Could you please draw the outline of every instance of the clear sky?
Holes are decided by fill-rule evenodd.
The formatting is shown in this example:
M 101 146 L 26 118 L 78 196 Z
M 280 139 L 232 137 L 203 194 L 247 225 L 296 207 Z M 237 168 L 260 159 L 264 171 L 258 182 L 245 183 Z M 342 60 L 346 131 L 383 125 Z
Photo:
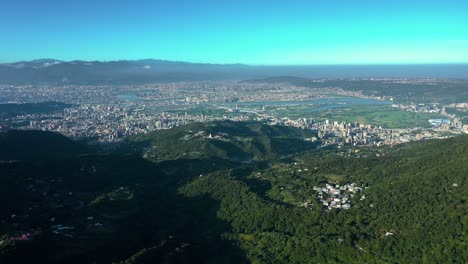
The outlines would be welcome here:
M 147 58 L 215 63 L 281 64 L 336 64 L 413 63 L 468 63 L 468 0 L 286 0 L 228 0 L 196 0 L 190 1 L 170 0 L 0 0 L 0 62 L 6 62 L 44 58 L 94 60 L 138 59 Z

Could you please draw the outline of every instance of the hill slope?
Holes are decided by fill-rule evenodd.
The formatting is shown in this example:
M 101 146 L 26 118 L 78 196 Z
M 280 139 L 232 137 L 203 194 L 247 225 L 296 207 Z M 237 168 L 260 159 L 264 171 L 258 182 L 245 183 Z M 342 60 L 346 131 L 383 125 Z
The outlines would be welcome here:
M 310 131 L 294 128 L 289 128 L 281 126 L 270 126 L 254 122 L 249 123 L 243 122 L 237 122 L 226 121 L 204 124 L 200 123 L 192 124 L 167 130 L 157 131 L 132 139 L 130 143 L 139 148 L 144 148 L 146 156 L 152 159 L 160 160 L 177 159 L 188 159 L 208 157 L 214 157 L 227 159 L 238 162 L 249 162 L 253 159 L 263 159 L 269 157 L 276 157 L 282 155 L 290 155 L 302 151 L 316 148 L 317 144 L 304 140 L 309 139 L 314 135 Z
M 105 155 L 71 156 L 56 160 L 34 160 L 0 163 L 0 198 L 5 202 L 0 208 L 0 263 L 32 262 L 57 263 L 327 263 L 466 263 L 468 259 L 466 248 L 468 213 L 466 206 L 468 165 L 468 136 L 404 144 L 391 148 L 362 149 L 364 156 L 339 156 L 336 149 L 318 149 L 310 145 L 289 153 L 282 142 L 276 144 L 274 139 L 299 139 L 308 133 L 302 130 L 251 123 L 219 122 L 206 124 L 194 124 L 135 138 L 129 142 L 131 149 L 147 154 L 148 160 L 128 153 Z M 317 188 L 327 184 L 345 186 L 353 183 L 363 189 L 350 198 L 350 210 L 327 209 L 318 198 Z M 32 232 L 34 240 L 27 243 L 9 241 L 9 237 Z M 250 155 L 254 158 L 249 164 L 231 160 L 239 154 Z M 210 135 L 221 135 L 227 140 L 215 139 L 226 144 L 212 144 Z M 23 151 L 34 149 L 32 144 L 24 146 Z M 68 228 L 58 230 L 56 224 Z M 15 141 L 19 141 L 24 134 L 19 134 Z
M 58 102 L 40 102 L 38 103 L 34 103 L 12 104 L 0 104 L 0 118 L 6 118 L 13 117 L 19 115 L 35 114 L 44 113 L 51 113 L 60 111 L 67 107 L 71 107 L 72 105 L 64 103 Z
M 70 158 L 87 152 L 87 148 L 62 135 L 57 133 L 36 131 L 11 130 L 7 132 L 0 132 L 0 160 L 35 160 L 58 159 Z
M 220 202 L 219 217 L 232 225 L 232 230 L 227 237 L 238 244 L 246 253 L 248 259 L 254 263 L 465 263 L 468 259 L 466 248 L 468 211 L 466 206 L 468 165 L 468 136 L 461 136 L 457 138 L 440 141 L 420 142 L 391 149 L 384 158 L 345 158 L 333 155 L 324 157 L 322 153 L 313 153 L 308 156 L 298 157 L 296 164 L 277 164 L 260 171 L 260 177 L 255 173 L 234 174 L 226 172 L 216 173 L 192 182 L 184 187 L 182 192 L 188 197 L 209 197 Z M 323 209 L 312 186 L 324 187 L 325 183 L 336 184 L 335 180 L 321 181 L 321 175 L 334 175 L 341 185 L 355 183 L 368 187 L 351 200 L 352 207 L 348 210 L 333 209 L 329 211 Z M 313 203 L 309 209 L 297 206 L 308 200 Z M 314 172 L 304 172 L 304 168 L 312 169 L 316 167 Z

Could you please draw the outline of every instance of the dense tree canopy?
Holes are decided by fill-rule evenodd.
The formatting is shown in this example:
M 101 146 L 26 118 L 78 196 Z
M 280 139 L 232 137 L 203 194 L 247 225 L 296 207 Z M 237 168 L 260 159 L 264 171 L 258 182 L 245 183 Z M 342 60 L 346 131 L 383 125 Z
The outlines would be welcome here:
M 354 148 L 320 148 L 302 139 L 311 136 L 302 130 L 229 122 L 204 125 L 197 124 L 172 130 L 158 132 L 131 139 L 126 146 L 115 153 L 96 155 L 85 148 L 63 156 L 37 156 L 21 160 L 0 162 L 0 198 L 5 201 L 0 208 L 0 263 L 32 262 L 63 263 L 347 263 L 466 263 L 468 259 L 466 243 L 468 219 L 466 176 L 468 172 L 468 135 L 449 139 L 415 142 L 392 147 L 364 148 L 357 155 Z M 351 200 L 351 208 L 327 210 L 318 199 L 317 186 L 352 184 L 363 188 Z M 31 232 L 33 239 L 29 242 L 15 242 L 10 238 Z M 249 161 L 232 159 L 239 154 L 251 157 Z M 58 140 L 55 147 L 66 147 L 70 142 Z M 27 139 L 30 134 L 20 134 Z

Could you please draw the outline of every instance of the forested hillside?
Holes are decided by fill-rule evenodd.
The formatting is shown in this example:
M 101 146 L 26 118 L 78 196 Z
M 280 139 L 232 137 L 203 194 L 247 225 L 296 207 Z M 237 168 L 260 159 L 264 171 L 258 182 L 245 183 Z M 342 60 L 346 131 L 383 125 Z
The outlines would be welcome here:
M 97 155 L 88 151 L 43 160 L 41 152 L 22 160 L 0 162 L 0 197 L 4 202 L 0 209 L 0 263 L 32 262 L 55 263 L 440 263 L 466 263 L 468 259 L 466 246 L 468 218 L 466 178 L 468 174 L 468 135 L 443 140 L 423 141 L 382 148 L 320 148 L 314 143 L 305 140 L 313 135 L 303 130 L 252 123 L 219 122 L 206 125 L 195 124 L 133 138 L 115 153 Z M 339 208 L 329 198 L 341 199 Z M 28 235 L 28 241 L 11 239 Z M 31 134 L 19 133 L 26 142 Z M 328 197 L 330 191 L 340 194 Z
M 240 162 L 249 162 L 253 159 L 261 159 L 295 154 L 302 151 L 316 148 L 317 144 L 309 141 L 315 135 L 310 131 L 294 128 L 290 128 L 282 126 L 270 126 L 254 122 L 238 122 L 226 121 L 224 122 L 215 122 L 207 124 L 197 123 L 162 131 L 158 131 L 131 139 L 131 146 L 136 148 L 141 152 L 144 148 L 144 154 L 149 158 L 153 160 L 184 159 L 195 158 L 214 157 L 227 159 Z
M 25 160 L 62 159 L 66 157 L 73 157 L 79 154 L 86 153 L 90 149 L 60 134 L 56 133 L 37 131 L 28 131 L 12 130 L 7 132 L 0 132 L 0 160 Z

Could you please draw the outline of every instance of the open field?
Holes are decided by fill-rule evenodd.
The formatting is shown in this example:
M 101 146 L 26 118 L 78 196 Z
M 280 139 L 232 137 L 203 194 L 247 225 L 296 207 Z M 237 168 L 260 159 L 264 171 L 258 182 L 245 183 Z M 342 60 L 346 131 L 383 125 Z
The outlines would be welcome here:
M 330 109 L 317 113 L 319 118 L 339 121 L 358 122 L 366 124 L 381 125 L 386 128 L 399 128 L 422 127 L 428 128 L 430 125 L 427 119 L 442 118 L 444 117 L 440 114 L 428 113 L 418 113 L 403 111 L 389 107 L 391 106 L 373 105 L 356 105 L 351 107 Z
M 250 109 L 260 113 L 278 117 L 299 118 L 311 118 L 320 121 L 326 120 L 342 122 L 343 121 L 353 123 L 357 121 L 364 124 L 380 125 L 386 128 L 410 128 L 415 127 L 430 128 L 431 126 L 427 119 L 433 119 L 444 118 L 444 116 L 436 113 L 419 113 L 404 111 L 393 108 L 389 105 L 352 104 L 340 107 L 333 107 L 327 108 L 322 105 L 286 105 L 270 106 L 266 107 L 263 113 L 260 107 L 242 107 L 242 109 Z M 195 108 L 190 110 L 191 114 L 197 113 L 198 114 L 222 117 L 223 116 L 234 116 L 239 114 L 239 112 L 229 112 L 223 109 L 215 108 Z M 184 113 L 183 111 L 170 111 L 180 115 Z M 250 113 L 243 113 L 251 117 L 255 117 L 257 115 Z

